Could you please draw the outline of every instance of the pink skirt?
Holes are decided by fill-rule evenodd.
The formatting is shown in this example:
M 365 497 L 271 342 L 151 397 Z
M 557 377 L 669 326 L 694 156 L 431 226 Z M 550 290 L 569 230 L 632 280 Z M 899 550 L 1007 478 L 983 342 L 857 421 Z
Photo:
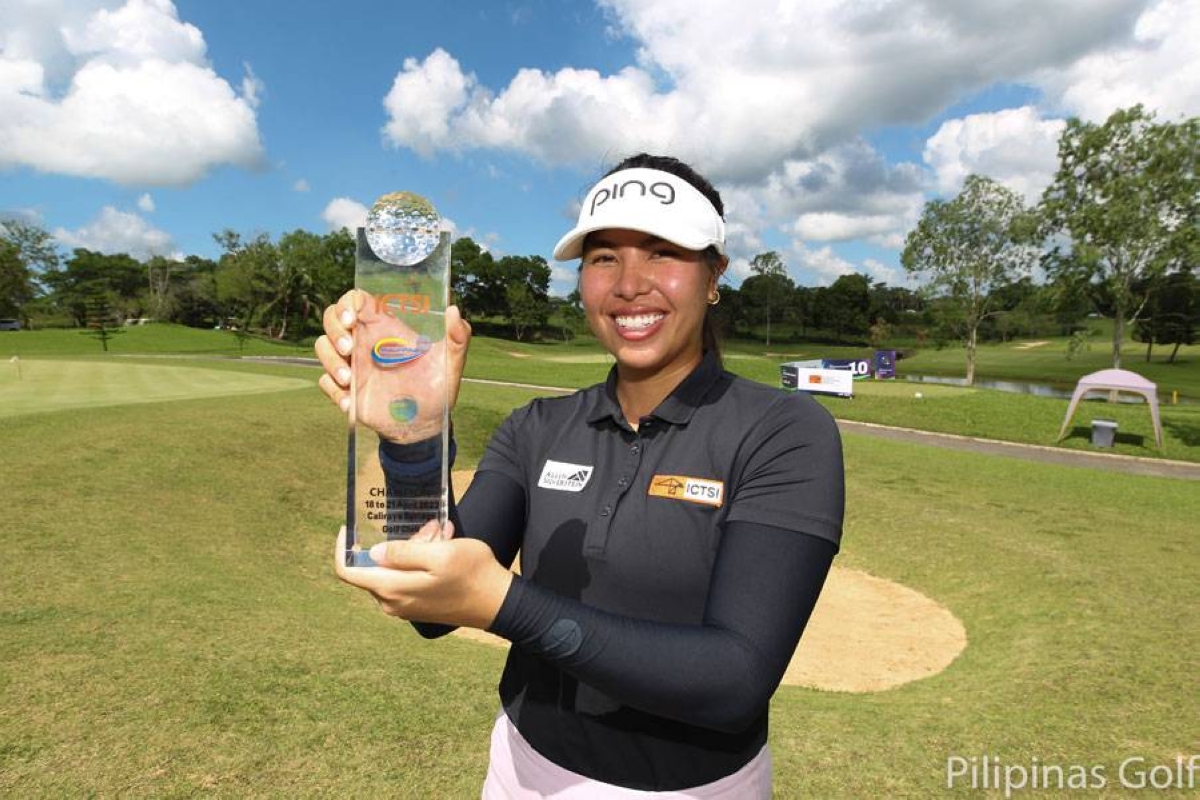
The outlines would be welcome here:
M 593 780 L 556 765 L 537 752 L 520 734 L 505 713 L 500 713 L 492 731 L 488 772 L 482 789 L 481 800 L 539 800 L 544 797 L 559 800 L 630 800 L 634 798 L 659 798 L 667 800 L 769 800 L 772 793 L 772 769 L 769 749 L 766 745 L 753 759 L 736 772 L 714 782 L 683 790 L 659 792 L 630 789 Z

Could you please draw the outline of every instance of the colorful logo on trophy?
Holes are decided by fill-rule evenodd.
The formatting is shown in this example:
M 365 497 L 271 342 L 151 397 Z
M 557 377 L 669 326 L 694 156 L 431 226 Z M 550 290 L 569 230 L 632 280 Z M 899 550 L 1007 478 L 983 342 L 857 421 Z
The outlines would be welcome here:
M 431 347 L 431 340 L 424 336 L 417 336 L 415 341 L 398 337 L 387 337 L 376 342 L 372 349 L 373 360 L 379 365 L 385 367 L 395 366 L 411 362 L 423 356 Z
M 394 400 L 389 403 L 389 411 L 393 419 L 399 422 L 410 422 L 416 417 L 418 408 L 417 402 L 413 398 L 407 397 Z

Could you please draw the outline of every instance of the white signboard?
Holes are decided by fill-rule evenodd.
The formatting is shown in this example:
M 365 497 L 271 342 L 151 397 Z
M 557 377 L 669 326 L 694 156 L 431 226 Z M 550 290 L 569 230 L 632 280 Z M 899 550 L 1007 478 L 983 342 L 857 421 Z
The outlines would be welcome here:
M 795 364 L 784 364 L 781 369 L 784 387 L 798 391 L 806 391 L 810 393 L 828 394 L 846 397 L 852 397 L 854 387 L 853 382 L 854 374 L 850 370 L 838 369 L 822 369 L 796 366 Z

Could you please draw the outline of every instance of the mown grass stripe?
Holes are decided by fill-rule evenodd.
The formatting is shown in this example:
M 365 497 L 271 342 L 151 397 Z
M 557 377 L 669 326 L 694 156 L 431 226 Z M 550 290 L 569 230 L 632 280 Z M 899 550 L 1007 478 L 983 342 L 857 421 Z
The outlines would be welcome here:
M 298 378 L 187 366 L 90 361 L 24 360 L 21 364 L 21 378 L 12 369 L 0 383 L 0 417 L 96 407 L 174 401 L 201 398 L 285 391 L 312 387 L 312 382 Z

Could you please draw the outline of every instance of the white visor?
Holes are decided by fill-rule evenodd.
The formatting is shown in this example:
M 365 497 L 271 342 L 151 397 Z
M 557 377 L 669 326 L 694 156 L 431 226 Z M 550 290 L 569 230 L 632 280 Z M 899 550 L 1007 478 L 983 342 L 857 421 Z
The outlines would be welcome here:
M 634 168 L 617 172 L 602 179 L 589 191 L 581 207 L 577 223 L 556 245 L 552 256 L 560 262 L 581 258 L 584 239 L 589 233 L 606 229 L 626 229 L 648 233 L 687 249 L 700 251 L 712 246 L 721 254 L 725 254 L 725 223 L 710 201 L 698 190 L 685 180 L 668 172 L 643 168 Z

